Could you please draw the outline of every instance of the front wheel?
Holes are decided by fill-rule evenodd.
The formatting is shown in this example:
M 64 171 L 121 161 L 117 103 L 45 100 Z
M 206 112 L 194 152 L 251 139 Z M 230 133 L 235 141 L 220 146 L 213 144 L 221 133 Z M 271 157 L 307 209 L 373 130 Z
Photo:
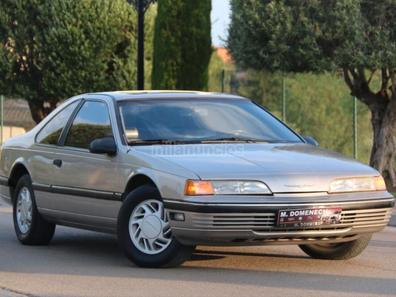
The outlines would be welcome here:
M 367 235 L 364 235 L 355 240 L 348 242 L 330 244 L 320 244 L 304 245 L 300 245 L 300 248 L 308 255 L 313 258 L 319 259 L 338 260 L 347 260 L 355 257 L 362 253 L 368 245 L 372 235 L 371 234 Z
M 157 267 L 170 267 L 177 266 L 181 264 L 190 257 L 194 248 L 180 244 L 174 236 L 173 238 L 168 216 L 164 208 L 159 192 L 154 186 L 148 185 L 143 185 L 128 194 L 120 210 L 118 218 L 118 240 L 127 257 L 133 262 L 139 266 L 152 268 Z

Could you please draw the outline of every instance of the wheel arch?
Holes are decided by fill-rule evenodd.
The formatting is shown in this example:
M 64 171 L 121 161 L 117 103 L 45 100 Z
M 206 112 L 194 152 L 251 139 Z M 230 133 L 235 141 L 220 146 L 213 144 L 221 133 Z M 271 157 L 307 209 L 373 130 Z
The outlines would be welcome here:
M 29 171 L 26 166 L 26 165 L 21 162 L 15 162 L 11 169 L 10 174 L 8 180 L 8 186 L 9 186 L 11 201 L 13 198 L 14 190 L 16 185 L 18 181 L 23 175 L 27 174 L 30 176 L 31 176 Z
M 126 178 L 127 182 L 122 195 L 122 199 L 133 190 L 142 185 L 146 184 L 150 184 L 156 187 L 158 191 L 163 199 L 183 199 L 186 180 L 190 178 L 194 178 L 194 176 L 185 176 L 177 175 L 167 172 L 145 168 L 137 168 Z
M 122 201 L 126 196 L 126 195 L 140 186 L 145 185 L 152 185 L 156 187 L 159 190 L 158 186 L 156 184 L 152 178 L 147 175 L 143 173 L 138 173 L 130 177 L 125 188 L 124 192 L 122 196 Z

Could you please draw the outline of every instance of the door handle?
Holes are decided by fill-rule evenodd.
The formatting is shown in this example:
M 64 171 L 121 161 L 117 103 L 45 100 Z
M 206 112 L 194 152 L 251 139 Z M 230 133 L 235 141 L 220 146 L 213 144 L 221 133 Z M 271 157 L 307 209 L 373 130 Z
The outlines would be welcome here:
M 53 160 L 53 165 L 54 165 L 60 168 L 62 165 L 62 160 L 58 159 L 54 159 L 56 160 Z

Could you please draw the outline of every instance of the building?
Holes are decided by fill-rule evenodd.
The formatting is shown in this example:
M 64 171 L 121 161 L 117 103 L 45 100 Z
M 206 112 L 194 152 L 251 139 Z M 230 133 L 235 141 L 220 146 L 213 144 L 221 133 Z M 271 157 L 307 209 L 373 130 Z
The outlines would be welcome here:
M 222 47 L 217 47 L 216 50 L 216 52 L 218 56 L 222 61 L 225 64 L 232 64 L 233 62 L 232 58 L 229 52 L 226 48 Z
M 1 143 L 12 137 L 23 134 L 33 128 L 37 124 L 33 121 L 28 104 L 25 100 L 19 99 L 8 99 L 4 100 L 3 109 L 4 107 L 3 116 L 3 126 L 1 138 Z

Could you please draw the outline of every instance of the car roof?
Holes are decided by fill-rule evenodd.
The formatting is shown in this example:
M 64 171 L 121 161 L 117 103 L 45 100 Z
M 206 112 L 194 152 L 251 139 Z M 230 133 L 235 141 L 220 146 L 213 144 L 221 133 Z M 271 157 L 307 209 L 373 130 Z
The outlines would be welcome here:
M 108 96 L 118 101 L 126 100 L 163 99 L 184 99 L 188 98 L 190 99 L 209 98 L 213 99 L 217 98 L 226 99 L 247 99 L 240 96 L 229 94 L 209 92 L 192 91 L 188 91 L 160 90 L 161 91 L 152 90 L 150 91 L 121 91 L 105 92 L 89 93 L 86 95 L 103 95 Z

